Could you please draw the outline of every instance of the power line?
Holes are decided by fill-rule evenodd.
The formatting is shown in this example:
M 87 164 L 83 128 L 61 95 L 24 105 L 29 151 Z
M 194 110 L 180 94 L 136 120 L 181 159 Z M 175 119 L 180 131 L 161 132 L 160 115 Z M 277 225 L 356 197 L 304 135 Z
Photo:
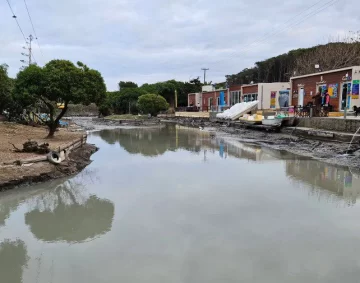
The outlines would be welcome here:
M 21 27 L 13 10 L 9 1 L 10 0 L 6 0 L 13 15 L 13 17 L 15 20 L 24 39 L 24 40 L 27 44 L 26 36 L 25 38 L 24 32 L 23 32 Z
M 291 22 L 292 21 L 296 18 L 300 16 L 306 12 L 307 11 L 314 7 L 318 4 L 324 0 L 321 0 L 319 1 L 307 8 L 301 12 L 297 14 L 290 19 L 280 25 L 284 25 Z M 275 32 L 276 34 L 276 28 L 275 31 L 273 31 L 269 33 L 264 34 L 264 35 L 259 37 L 252 42 L 244 46 L 243 48 L 250 46 L 255 43 L 262 39 L 263 37 L 267 37 L 273 35 Z
M 38 41 L 38 37 L 36 33 L 35 28 L 33 23 L 32 18 L 29 11 L 26 0 L 24 0 L 24 3 L 29 17 L 31 24 L 35 37 L 36 41 L 40 51 L 41 55 L 43 56 L 43 55 L 40 45 Z
M 326 9 L 336 3 L 339 0 L 331 0 L 327 2 L 313 10 L 308 13 L 307 14 L 306 12 L 317 5 L 324 0 L 320 0 L 306 9 L 296 15 L 289 20 L 281 24 L 286 26 L 285 27 L 278 29 L 276 29 L 272 32 L 266 34 L 261 37 L 258 38 L 254 41 L 249 44 L 246 45 L 236 52 L 229 56 L 235 56 L 239 53 L 242 53 L 249 50 L 254 46 L 251 45 L 258 45 L 259 43 L 263 43 L 268 38 L 272 36 L 276 35 L 285 30 L 295 26 L 303 22 L 311 16 L 315 15 Z M 284 25 L 292 21 L 300 16 L 304 14 L 305 13 L 306 13 L 301 19 L 294 23 L 294 22 L 289 25 Z M 214 61 L 217 62 L 219 61 Z
M 326 9 L 336 3 L 339 0 L 330 0 L 323 5 L 317 9 L 305 15 L 302 19 L 295 22 L 273 33 L 259 41 L 255 42 L 255 46 L 259 44 L 259 43 L 263 43 L 271 36 L 277 35 L 277 34 L 281 33 L 281 32 L 294 27 L 303 22 L 310 17 L 316 15 L 322 11 Z M 242 49 L 242 51 L 246 51 L 250 50 L 249 46 L 248 48 Z

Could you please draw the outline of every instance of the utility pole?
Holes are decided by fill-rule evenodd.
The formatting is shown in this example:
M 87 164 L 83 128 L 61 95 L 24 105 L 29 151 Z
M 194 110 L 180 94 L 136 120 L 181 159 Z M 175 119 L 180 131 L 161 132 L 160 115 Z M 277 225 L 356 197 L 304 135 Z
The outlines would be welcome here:
M 30 33 L 29 38 L 29 66 L 31 65 L 32 51 L 32 43 L 33 37 Z
M 175 90 L 175 110 L 178 106 L 178 101 L 177 90 Z
M 205 71 L 204 72 L 204 86 L 206 82 L 206 71 L 210 69 L 208 68 L 202 68 L 201 70 Z
M 27 57 L 27 60 L 20 60 L 21 62 L 29 65 L 29 67 L 32 63 L 32 45 L 33 37 L 30 33 L 28 40 L 30 40 L 26 42 L 27 46 L 28 47 L 23 46 L 23 49 L 25 49 L 29 52 L 27 53 L 20 53 L 24 56 Z M 24 66 L 23 65 L 21 69 L 23 69 L 26 67 Z

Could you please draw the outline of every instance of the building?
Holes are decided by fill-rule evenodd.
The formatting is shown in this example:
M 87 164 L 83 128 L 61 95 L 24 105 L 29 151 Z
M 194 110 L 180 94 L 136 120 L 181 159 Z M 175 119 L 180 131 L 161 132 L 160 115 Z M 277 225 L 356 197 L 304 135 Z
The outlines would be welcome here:
M 256 84 L 244 85 L 241 88 L 241 93 L 242 93 L 240 102 L 246 102 L 258 100 L 259 102 L 258 109 L 278 109 L 282 107 L 288 107 L 290 103 L 290 82 L 277 82 L 275 83 L 260 83 Z
M 211 86 L 202 86 L 202 93 L 188 93 L 188 106 L 196 106 L 200 108 L 200 111 L 207 111 L 219 109 L 219 106 L 223 108 L 226 107 L 231 106 L 241 101 L 241 85 L 235 85 L 228 88 L 220 89 L 215 89 L 215 87 L 210 85 Z
M 296 106 L 304 106 L 313 101 L 313 97 L 317 94 L 323 94 L 326 89 L 330 96 L 330 100 L 329 104 L 332 106 L 333 111 L 344 111 L 345 107 L 351 111 L 354 105 L 360 107 L 359 91 L 360 71 L 360 66 L 355 66 L 329 71 L 316 73 L 300 76 L 293 77 L 290 79 L 291 89 L 291 105 Z

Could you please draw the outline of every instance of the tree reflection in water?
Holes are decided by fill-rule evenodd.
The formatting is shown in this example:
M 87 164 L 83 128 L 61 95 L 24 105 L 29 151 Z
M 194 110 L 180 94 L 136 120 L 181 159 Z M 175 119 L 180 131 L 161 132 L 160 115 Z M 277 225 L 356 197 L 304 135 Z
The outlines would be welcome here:
M 111 230 L 114 214 L 114 206 L 111 201 L 104 199 L 100 199 L 93 195 L 87 197 L 84 191 L 83 185 L 73 180 L 69 180 L 57 186 L 58 187 L 39 196 L 34 201 L 34 209 L 25 214 L 25 223 L 29 226 L 30 230 L 36 238 L 47 242 L 64 241 L 70 243 L 78 243 L 104 235 Z
M 140 154 L 147 157 L 153 157 L 161 155 L 168 151 L 174 151 L 178 149 L 184 149 L 193 152 L 200 153 L 202 145 L 203 146 L 211 144 L 210 133 L 206 132 L 200 132 L 198 129 L 182 127 L 171 125 L 162 127 L 150 128 L 104 130 L 92 134 L 94 135 L 98 135 L 105 141 L 110 144 L 115 144 L 117 141 L 129 154 Z
M 27 249 L 25 244 L 22 240 L 18 240 L 12 241 L 7 239 L 0 244 L 0 282 L 13 283 L 23 283 L 23 272 L 27 265 L 29 258 L 27 254 Z

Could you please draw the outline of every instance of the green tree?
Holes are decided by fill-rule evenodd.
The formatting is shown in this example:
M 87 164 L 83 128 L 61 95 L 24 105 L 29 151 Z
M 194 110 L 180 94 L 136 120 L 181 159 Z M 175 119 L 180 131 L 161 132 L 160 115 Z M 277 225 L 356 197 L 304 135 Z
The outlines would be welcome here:
M 118 85 L 119 85 L 119 89 L 120 91 L 126 88 L 138 88 L 138 85 L 136 83 L 129 81 L 120 81 Z
M 59 125 L 59 121 L 67 111 L 69 103 L 79 104 L 81 103 L 87 105 L 92 102 L 100 105 L 104 100 L 106 96 L 106 87 L 103 79 L 101 75 L 98 71 L 89 68 L 79 61 L 76 67 L 72 62 L 65 60 L 52 60 L 43 67 L 32 65 L 18 73 L 16 81 L 15 96 L 26 104 L 33 105 L 37 103 L 41 104 L 48 114 L 49 118 L 46 122 L 49 128 L 48 138 L 53 137 L 55 132 Z M 57 115 L 57 103 L 62 103 L 64 106 Z
M 141 96 L 140 96 L 138 100 L 138 106 L 139 110 L 143 113 L 152 114 L 150 115 L 155 116 L 161 111 L 167 110 L 169 106 L 165 98 L 159 95 L 153 94 L 146 94 Z
M 12 80 L 8 77 L 7 71 L 8 67 L 6 64 L 2 64 L 1 66 L 0 64 L 0 114 L 9 107 L 12 101 L 12 95 L 11 97 L 13 82 L 12 84 Z
M 113 109 L 115 113 L 120 114 L 124 114 L 129 113 L 129 109 L 131 114 L 135 114 L 138 112 L 137 105 L 137 101 L 140 96 L 147 93 L 143 89 L 137 88 L 125 88 L 118 92 L 112 92 L 110 95 L 110 101 Z

